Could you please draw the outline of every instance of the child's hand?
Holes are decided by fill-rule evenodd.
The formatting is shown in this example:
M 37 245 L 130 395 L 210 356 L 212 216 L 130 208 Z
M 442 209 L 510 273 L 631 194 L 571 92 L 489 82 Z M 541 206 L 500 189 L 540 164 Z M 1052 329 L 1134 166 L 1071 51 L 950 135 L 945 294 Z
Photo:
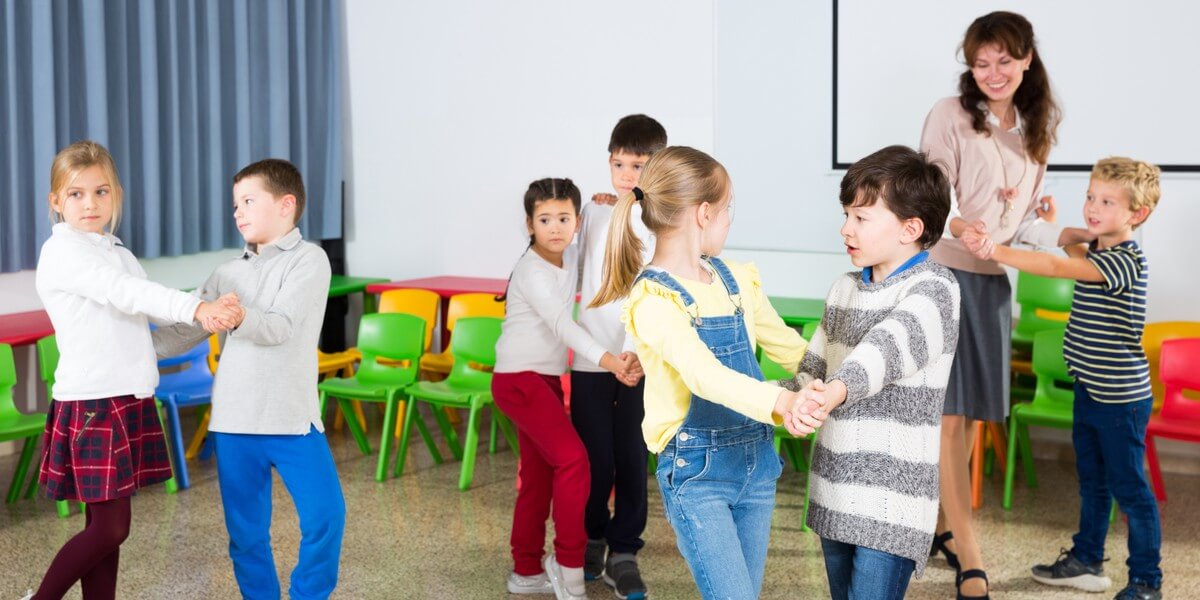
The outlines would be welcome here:
M 1035 210 L 1037 216 L 1044 221 L 1052 223 L 1056 221 L 1057 208 L 1053 196 L 1043 196 Z
M 235 292 L 230 292 L 217 299 L 224 305 L 236 312 L 234 321 L 230 323 L 228 329 L 233 329 L 239 327 L 245 316 L 245 308 L 240 304 L 240 300 Z
M 607 193 L 598 193 L 593 195 L 592 200 L 594 203 L 602 205 L 615 205 L 619 199 L 616 195 Z
M 995 247 L 994 243 L 988 235 L 986 230 L 986 226 L 981 220 L 964 231 L 960 238 L 964 245 L 973 255 L 982 260 L 990 260 L 995 251 Z
M 207 302 L 202 302 L 196 311 L 194 318 L 210 333 L 228 330 L 240 321 L 239 311 L 241 307 L 232 307 L 219 300 Z
M 644 375 L 644 373 L 637 355 L 632 352 L 624 352 L 618 357 L 622 362 L 626 364 L 625 377 L 617 376 L 621 382 L 630 387 L 635 387 Z

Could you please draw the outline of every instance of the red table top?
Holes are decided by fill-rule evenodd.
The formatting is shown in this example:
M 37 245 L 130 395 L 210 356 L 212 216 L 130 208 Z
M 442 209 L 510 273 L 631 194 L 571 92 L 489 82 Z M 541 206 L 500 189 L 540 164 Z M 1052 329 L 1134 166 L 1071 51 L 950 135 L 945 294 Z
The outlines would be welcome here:
M 367 286 L 366 292 L 375 294 L 394 289 L 428 289 L 442 296 L 447 297 L 463 293 L 488 293 L 498 295 L 505 291 L 507 279 L 448 276 L 436 276 L 431 277 L 372 284 Z
M 0 343 L 10 344 L 14 346 L 30 344 L 55 332 L 47 313 L 43 310 L 25 312 L 0 315 Z

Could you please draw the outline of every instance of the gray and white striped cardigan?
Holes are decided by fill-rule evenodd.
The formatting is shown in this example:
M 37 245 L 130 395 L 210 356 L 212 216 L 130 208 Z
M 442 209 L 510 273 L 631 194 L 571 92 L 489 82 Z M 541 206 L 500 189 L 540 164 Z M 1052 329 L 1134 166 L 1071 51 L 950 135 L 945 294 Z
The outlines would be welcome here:
M 925 261 L 877 283 L 863 284 L 860 272 L 849 273 L 835 281 L 828 296 L 823 320 L 803 359 L 796 379 L 784 385 L 796 390 L 815 378 L 844 381 L 848 390 L 846 402 L 832 412 L 819 431 L 811 477 L 808 525 L 823 538 L 875 549 L 914 560 L 919 577 L 927 561 L 938 512 L 940 426 L 945 394 L 959 331 L 959 287 L 953 274 L 943 266 Z

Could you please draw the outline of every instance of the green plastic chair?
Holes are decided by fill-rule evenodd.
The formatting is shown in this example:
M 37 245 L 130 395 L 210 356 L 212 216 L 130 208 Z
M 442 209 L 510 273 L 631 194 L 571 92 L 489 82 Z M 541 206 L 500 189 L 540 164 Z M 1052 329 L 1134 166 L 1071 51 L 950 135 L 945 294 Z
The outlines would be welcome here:
M 44 431 L 46 416 L 41 414 L 35 415 L 24 414 L 17 410 L 13 397 L 13 392 L 17 379 L 12 347 L 7 344 L 0 344 L 0 442 L 20 440 L 24 441 L 20 458 L 6 497 L 6 503 L 15 503 L 21 496 L 21 489 L 36 450 L 38 438 Z
M 385 482 L 400 405 L 407 397 L 405 389 L 418 379 L 419 362 L 424 350 L 426 323 L 422 318 L 407 313 L 374 313 L 362 315 L 358 336 L 358 348 L 363 357 L 360 365 L 353 378 L 330 378 L 318 383 L 321 413 L 324 414 L 327 398 L 336 398 L 343 413 L 352 416 L 350 400 L 385 403 L 385 421 L 381 432 L 380 451 L 375 479 Z M 371 448 L 357 419 L 349 418 L 345 421 L 364 455 L 370 454 Z M 427 444 L 432 445 L 428 432 L 421 428 Z
M 1038 314 L 1039 310 L 1060 313 L 1070 313 L 1074 287 L 1074 280 L 1043 277 L 1019 271 L 1017 278 L 1016 300 L 1020 308 L 1019 317 L 1012 334 L 1013 349 L 1028 354 L 1032 347 L 1035 335 L 1040 332 L 1049 330 L 1058 331 L 1065 330 L 1066 321 L 1046 317 Z
M 424 426 L 417 408 L 418 401 L 430 404 L 432 413 L 437 421 L 455 458 L 463 460 L 458 484 L 460 490 L 468 489 L 473 477 L 474 464 L 478 449 L 478 417 L 482 407 L 492 406 L 492 419 L 497 422 L 513 451 L 518 453 L 515 435 L 510 422 L 494 407 L 491 391 L 492 374 L 489 369 L 495 365 L 495 347 L 500 335 L 502 319 L 493 317 L 465 317 L 458 320 L 455 327 L 452 348 L 454 359 L 449 375 L 445 380 L 436 382 L 421 381 L 409 386 L 407 391 L 412 401 L 408 405 L 395 471 L 397 477 L 403 472 L 412 425 Z M 446 420 L 443 408 L 469 409 L 465 443 L 460 446 L 457 435 Z M 435 445 L 427 443 L 435 462 L 440 464 L 442 459 Z

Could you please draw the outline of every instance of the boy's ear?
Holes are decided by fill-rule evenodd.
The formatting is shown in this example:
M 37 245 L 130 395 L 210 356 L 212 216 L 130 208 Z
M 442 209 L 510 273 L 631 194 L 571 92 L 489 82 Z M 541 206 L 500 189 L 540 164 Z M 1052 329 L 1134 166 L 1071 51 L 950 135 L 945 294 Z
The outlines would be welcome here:
M 1147 219 L 1151 209 L 1147 206 L 1143 206 L 1133 212 L 1130 220 L 1130 224 L 1136 226 L 1142 224 Z
M 923 220 L 915 216 L 904 221 L 901 236 L 901 244 L 907 244 L 915 243 L 923 234 L 925 229 Z
M 296 201 L 296 197 L 292 194 L 287 194 L 279 199 L 280 205 L 285 214 L 295 211 Z

